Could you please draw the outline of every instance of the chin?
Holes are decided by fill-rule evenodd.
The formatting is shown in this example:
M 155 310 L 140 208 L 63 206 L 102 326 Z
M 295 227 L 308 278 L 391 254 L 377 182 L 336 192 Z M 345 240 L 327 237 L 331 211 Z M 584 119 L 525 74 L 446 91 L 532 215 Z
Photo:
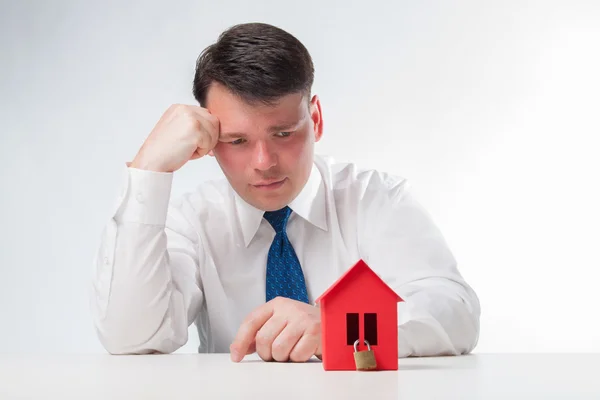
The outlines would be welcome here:
M 278 200 L 280 201 L 262 201 L 254 202 L 253 206 L 263 211 L 275 211 L 280 209 L 284 207 L 290 203 L 288 201 L 284 201 Z
M 275 211 L 280 209 L 288 205 L 291 200 L 290 195 L 281 195 L 275 196 L 249 196 L 245 198 L 246 202 L 247 202 L 256 208 L 265 211 Z

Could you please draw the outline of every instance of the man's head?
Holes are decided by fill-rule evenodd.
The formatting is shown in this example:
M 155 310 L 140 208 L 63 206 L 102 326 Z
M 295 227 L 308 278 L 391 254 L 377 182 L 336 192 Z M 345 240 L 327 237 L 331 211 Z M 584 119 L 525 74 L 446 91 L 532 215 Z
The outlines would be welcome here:
M 257 208 L 267 211 L 282 208 L 295 198 L 306 184 L 312 167 L 314 143 L 321 138 L 323 127 L 320 102 L 317 96 L 311 97 L 311 89 L 314 77 L 314 67 L 310 56 L 303 44 L 290 34 L 271 25 L 255 23 L 234 26 L 220 35 L 216 43 L 205 49 L 198 59 L 194 81 L 193 92 L 197 101 L 220 120 L 220 139 L 213 152 L 222 170 L 235 191 L 247 202 Z

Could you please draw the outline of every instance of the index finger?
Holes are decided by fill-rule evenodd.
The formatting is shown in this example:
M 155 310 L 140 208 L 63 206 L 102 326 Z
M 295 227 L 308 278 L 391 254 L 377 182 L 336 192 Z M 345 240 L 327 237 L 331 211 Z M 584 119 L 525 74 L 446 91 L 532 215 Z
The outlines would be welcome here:
M 230 347 L 231 357 L 233 361 L 237 362 L 241 361 L 248 351 L 255 338 L 258 331 L 271 317 L 273 314 L 273 303 L 267 302 L 250 313 L 243 321 Z

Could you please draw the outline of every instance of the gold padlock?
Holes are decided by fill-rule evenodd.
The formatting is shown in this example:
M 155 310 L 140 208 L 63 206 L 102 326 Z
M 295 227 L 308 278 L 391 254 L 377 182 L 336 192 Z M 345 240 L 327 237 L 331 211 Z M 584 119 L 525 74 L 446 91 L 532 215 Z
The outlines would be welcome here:
M 359 351 L 358 350 L 359 339 L 354 342 L 354 357 L 357 370 L 361 371 L 374 370 L 377 368 L 374 352 L 371 350 L 369 342 L 365 340 L 364 343 L 367 347 L 367 350 Z

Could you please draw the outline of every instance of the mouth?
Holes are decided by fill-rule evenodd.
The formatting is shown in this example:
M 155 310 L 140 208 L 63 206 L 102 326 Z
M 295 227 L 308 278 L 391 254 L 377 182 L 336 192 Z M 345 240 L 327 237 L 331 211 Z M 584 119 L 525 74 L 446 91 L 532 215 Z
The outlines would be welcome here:
M 284 179 L 276 180 L 264 181 L 251 185 L 255 188 L 261 190 L 274 190 L 279 188 L 284 184 L 287 179 L 288 178 L 282 178 Z

